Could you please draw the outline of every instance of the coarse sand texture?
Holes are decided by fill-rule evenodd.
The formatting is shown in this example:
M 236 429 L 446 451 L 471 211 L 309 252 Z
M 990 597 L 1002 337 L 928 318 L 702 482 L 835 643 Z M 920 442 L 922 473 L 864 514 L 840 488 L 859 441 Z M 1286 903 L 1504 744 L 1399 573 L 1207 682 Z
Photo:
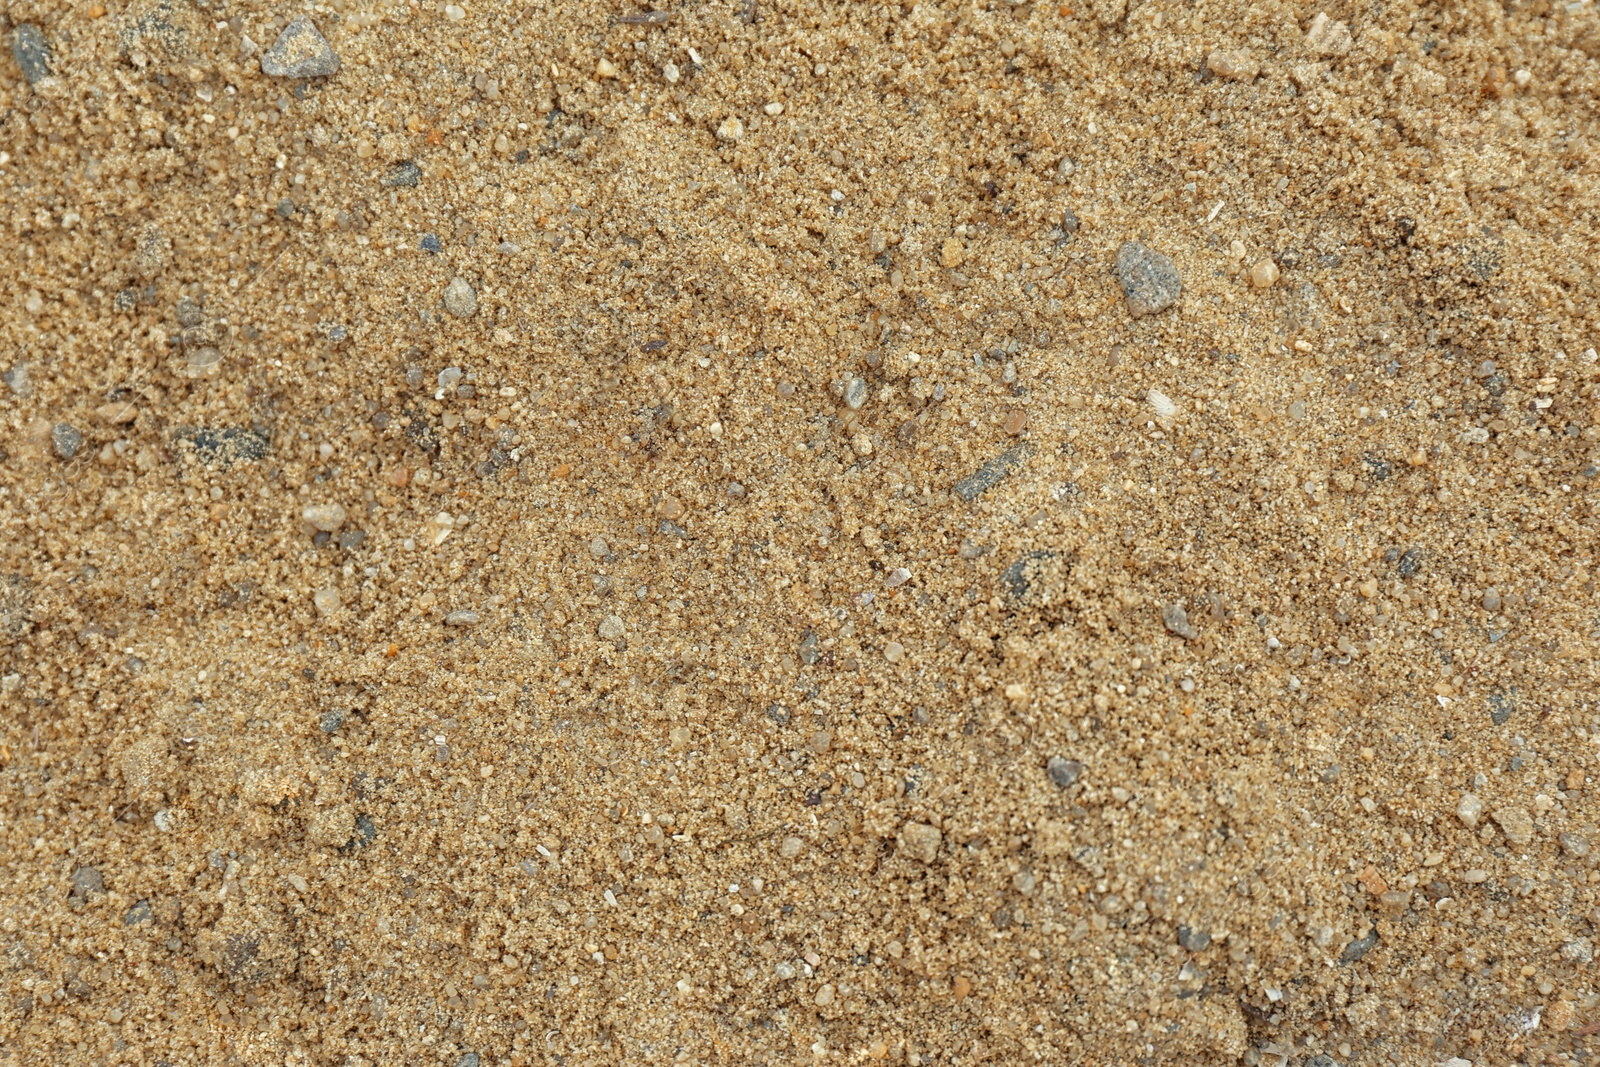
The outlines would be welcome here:
M 891 4 L 739 0 L 323 0 L 9 0 L 0 11 L 0 1067 L 709 1065 L 1563 1067 L 1600 1063 L 1600 605 L 1595 554 L 1600 467 L 1600 9 L 1595 0 L 1217 4 L 1214 0 L 909 0 Z

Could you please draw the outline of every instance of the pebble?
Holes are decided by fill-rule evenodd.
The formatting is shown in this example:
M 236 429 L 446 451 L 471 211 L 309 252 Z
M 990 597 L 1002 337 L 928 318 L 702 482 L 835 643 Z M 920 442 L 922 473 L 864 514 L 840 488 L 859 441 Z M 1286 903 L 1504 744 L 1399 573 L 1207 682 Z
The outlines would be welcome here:
M 1030 443 L 1021 443 L 1009 449 L 985 463 L 978 470 L 955 483 L 951 490 L 963 501 L 970 502 L 1002 480 L 1015 469 L 1023 464 L 1034 452 L 1034 446 Z
M 728 484 L 726 492 L 729 497 L 736 500 L 741 500 L 745 498 L 746 494 L 746 489 L 742 484 L 736 481 L 733 481 Z
M 1374 929 L 1364 937 L 1350 942 L 1344 949 L 1339 958 L 1340 964 L 1346 964 L 1358 961 L 1379 943 L 1378 931 Z
M 319 722 L 320 729 L 325 733 L 332 734 L 338 732 L 345 720 L 345 711 L 338 709 L 333 709 L 322 713 Z
M 1209 947 L 1211 940 L 1210 934 L 1206 931 L 1192 928 L 1181 924 L 1177 931 L 1177 940 L 1181 947 L 1190 952 L 1197 952 L 1202 951 Z
M 728 116 L 719 126 L 716 131 L 716 135 L 719 140 L 730 142 L 736 142 L 742 139 L 744 135 L 744 128 L 741 120 L 734 116 Z
M 886 588 L 895 588 L 909 581 L 911 577 L 911 573 L 907 568 L 901 567 L 896 567 L 884 578 L 884 584 Z
M 964 261 L 965 249 L 960 239 L 955 237 L 951 237 L 944 240 L 941 246 L 939 255 L 941 266 L 947 269 L 958 268 Z
M 1491 586 L 1484 590 L 1482 597 L 1482 605 L 1485 610 L 1492 613 L 1500 611 L 1502 604 L 1502 599 L 1497 587 Z
M 188 350 L 185 372 L 190 379 L 208 378 L 217 376 L 222 369 L 222 356 L 218 348 L 203 346 Z
M 959 557 L 966 560 L 974 560 L 979 558 L 987 552 L 987 547 L 969 538 L 964 538 L 958 549 Z
M 1349 52 L 1353 42 L 1348 25 L 1343 22 L 1334 22 L 1325 12 L 1319 12 L 1313 19 L 1306 32 L 1306 43 L 1319 55 L 1343 55 Z
M 1461 876 L 1463 882 L 1469 884 L 1482 884 L 1488 880 L 1490 876 L 1487 870 L 1480 868 L 1475 868 L 1464 871 Z
M 1566 831 L 1558 834 L 1558 839 L 1563 852 L 1576 858 L 1583 858 L 1588 856 L 1591 850 L 1591 844 L 1587 837 L 1577 832 Z
M 926 864 L 930 864 L 936 860 L 942 843 L 942 832 L 937 828 L 920 822 L 908 821 L 902 827 L 899 840 L 901 848 L 910 856 Z
M 1157 313 L 1173 305 L 1182 293 L 1182 282 L 1178 270 L 1170 258 L 1135 241 L 1128 241 L 1119 248 L 1116 260 L 1116 272 L 1125 296 L 1127 308 L 1132 317 L 1138 318 Z
M 148 901 L 142 900 L 135 903 L 126 913 L 124 919 L 124 926 L 130 926 L 153 920 L 153 913 Z
M 1071 207 L 1063 207 L 1063 212 L 1060 227 L 1063 235 L 1069 237 L 1075 234 L 1079 228 L 1079 219 Z
M 891 663 L 898 663 L 904 658 L 904 648 L 902 644 L 896 641 L 888 641 L 883 648 L 885 659 Z
M 1177 414 L 1177 406 L 1167 395 L 1156 389 L 1150 389 L 1147 393 L 1147 399 L 1158 418 L 1168 419 Z
M 439 254 L 442 250 L 442 245 L 439 239 L 435 234 L 429 233 L 424 233 L 420 239 L 419 246 L 422 251 L 432 254 Z
M 474 315 L 478 308 L 478 296 L 472 286 L 462 278 L 458 277 L 452 280 L 444 290 L 443 299 L 446 309 L 458 318 L 466 319 Z
M 1183 602 L 1175 602 L 1162 607 L 1161 616 L 1163 623 L 1168 631 L 1187 640 L 1194 640 L 1198 638 L 1198 632 L 1189 620 Z
M 83 434 L 71 425 L 65 422 L 56 424 L 51 428 L 50 437 L 52 448 L 57 457 L 63 460 L 71 460 L 76 456 L 83 444 Z
M 1276 263 L 1270 258 L 1264 258 L 1251 267 L 1249 274 L 1249 279 L 1254 287 L 1260 289 L 1270 288 L 1280 278 L 1280 272 Z
M 1417 547 L 1407 549 L 1401 556 L 1397 566 L 1397 572 L 1401 577 L 1408 578 L 1415 576 L 1418 572 L 1422 563 L 1422 553 Z
M 85 866 L 76 869 L 71 877 L 72 886 L 71 895 L 81 900 L 91 894 L 99 894 L 105 892 L 103 876 L 96 868 Z
M 27 398 L 32 395 L 31 366 L 28 362 L 19 362 L 0 376 L 9 390 L 18 397 Z
M 1082 772 L 1082 765 L 1079 761 L 1071 760 L 1055 755 L 1047 759 L 1046 768 L 1049 777 L 1056 786 L 1063 788 L 1069 787 L 1078 781 Z
M 325 587 L 314 592 L 313 599 L 314 606 L 319 615 L 326 617 L 335 613 L 341 608 L 341 598 L 337 589 L 330 587 Z
M 338 531 L 347 519 L 346 509 L 340 504 L 327 504 L 309 505 L 302 510 L 302 519 L 316 530 L 330 533 Z
M 675 521 L 683 516 L 685 511 L 684 505 L 674 496 L 670 494 L 664 496 L 658 506 L 657 511 L 659 517 L 670 522 Z
M 480 1067 L 480 1056 L 475 1052 L 467 1052 L 458 1058 L 454 1067 Z
M 447 614 L 444 619 L 444 625 L 464 627 L 478 625 L 481 621 L 481 617 L 478 612 L 468 609 L 460 609 Z
M 1476 829 L 1483 809 L 1483 804 L 1477 796 L 1471 793 L 1464 793 L 1456 806 L 1455 813 L 1459 821 L 1469 829 Z
M 405 160 L 395 164 L 386 171 L 380 181 L 383 186 L 390 188 L 415 187 L 419 184 L 422 172 L 418 164 L 410 160 Z
M 52 76 L 51 51 L 48 40 L 38 26 L 24 22 L 17 26 L 13 34 L 12 47 L 13 56 L 25 79 L 31 85 L 39 84 Z
M 1260 70 L 1260 64 L 1246 51 L 1216 50 L 1207 57 L 1207 68 L 1217 77 L 1225 80 L 1248 81 L 1253 79 Z
M 597 559 L 602 559 L 609 555 L 611 551 L 610 546 L 603 537 L 597 536 L 590 541 L 589 548 L 590 554 Z
M 1533 839 L 1534 825 L 1531 815 L 1526 809 L 1515 806 L 1508 806 L 1492 812 L 1492 818 L 1500 827 L 1509 842 L 1520 847 L 1527 844 Z
M 779 850 L 781 858 L 792 860 L 797 858 L 804 852 L 805 844 L 801 838 L 794 836 L 790 836 L 783 838 Z
M 293 200 L 287 197 L 282 197 L 275 203 L 274 212 L 278 218 L 286 220 L 292 218 L 298 208 Z
M 1012 409 L 1003 426 L 1003 431 L 1010 436 L 1016 436 L 1022 433 L 1028 423 L 1028 411 L 1024 408 L 1017 407 Z
M 865 380 L 859 377 L 853 377 L 845 384 L 843 396 L 847 407 L 853 410 L 859 410 L 866 401 L 868 389 Z
M 604 617 L 598 628 L 598 634 L 601 639 L 613 641 L 623 638 L 625 634 L 625 625 L 620 616 L 613 614 Z
M 339 533 L 339 546 L 346 551 L 351 551 L 360 545 L 367 536 L 365 531 L 353 530 Z
M 272 77 L 309 78 L 330 76 L 340 70 L 340 59 L 309 17 L 300 14 L 288 23 L 272 45 L 261 57 L 262 72 Z
M 231 427 L 219 428 L 205 427 L 185 432 L 179 435 L 178 440 L 189 444 L 196 458 L 206 465 L 230 465 L 237 460 L 254 461 L 264 458 L 268 450 L 269 441 L 265 434 L 253 429 Z

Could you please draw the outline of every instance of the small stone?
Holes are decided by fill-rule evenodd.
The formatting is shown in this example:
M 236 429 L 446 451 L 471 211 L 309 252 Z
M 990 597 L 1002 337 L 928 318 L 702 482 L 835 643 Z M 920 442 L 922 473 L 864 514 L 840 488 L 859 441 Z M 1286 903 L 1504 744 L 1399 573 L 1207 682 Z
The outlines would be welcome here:
M 480 1058 L 478 1053 L 474 1052 L 467 1052 L 460 1056 L 453 1067 L 480 1067 Z
M 95 415 L 101 422 L 111 425 L 122 425 L 133 422 L 138 417 L 139 409 L 134 405 L 126 401 L 114 401 L 103 405 L 96 409 Z
M 1593 942 L 1586 938 L 1578 938 L 1564 943 L 1560 951 L 1563 958 L 1569 961 L 1585 965 L 1591 963 L 1594 958 Z
M 953 236 L 944 240 L 940 248 L 939 258 L 941 266 L 947 269 L 959 268 L 964 261 L 965 249 L 960 239 Z
M 662 74 L 664 78 L 669 84 L 676 85 L 680 79 L 681 73 L 677 65 L 669 62 L 662 67 Z
M 320 729 L 325 733 L 330 734 L 336 733 L 343 726 L 345 719 L 345 711 L 338 709 L 334 709 L 324 712 L 321 716 L 319 722 Z
M 612 62 L 605 58 L 601 58 L 596 65 L 596 78 L 601 80 L 608 79 L 615 79 L 618 75 L 618 69 Z
M 673 495 L 668 494 L 663 497 L 657 508 L 657 513 L 659 517 L 670 522 L 678 520 L 685 514 L 685 508 L 681 501 Z
M 865 457 L 872 454 L 874 447 L 871 436 L 865 432 L 860 432 L 851 439 L 851 447 L 858 456 Z
M 142 278 L 149 279 L 159 274 L 166 266 L 170 260 L 171 252 L 171 242 L 159 228 L 152 224 L 142 229 L 136 237 L 133 264 L 135 272 Z
M 975 472 L 958 481 L 951 489 L 962 500 L 969 503 L 1001 481 L 1015 469 L 1021 466 L 1034 452 L 1034 444 L 1025 441 L 1009 449 L 987 462 Z
M 340 60 L 313 22 L 306 15 L 298 15 L 287 24 L 272 46 L 262 55 L 261 66 L 262 72 L 272 77 L 309 78 L 331 76 L 340 69 Z
M 32 396 L 31 365 L 26 362 L 19 362 L 0 376 L 9 390 L 15 395 L 22 398 L 27 398 Z
M 341 504 L 329 504 L 309 505 L 302 510 L 302 519 L 316 530 L 330 533 L 338 531 L 348 517 L 345 509 Z
M 442 245 L 437 235 L 430 233 L 424 233 L 420 239 L 419 246 L 422 251 L 432 254 L 439 254 L 442 250 Z
M 1248 81 L 1254 78 L 1260 70 L 1260 63 L 1244 50 L 1218 50 L 1211 52 L 1207 59 L 1207 67 L 1216 77 L 1226 80 Z
M 1397 573 L 1404 578 L 1409 578 L 1418 573 L 1422 563 L 1422 554 L 1418 548 L 1413 547 L 1406 550 L 1401 556 L 1397 565 Z
M 1162 607 L 1161 616 L 1163 623 L 1168 631 L 1187 640 L 1194 640 L 1198 638 L 1198 632 L 1188 619 L 1185 608 L 1182 602 L 1175 602 Z
M 99 894 L 105 892 L 103 876 L 96 868 L 85 866 L 76 869 L 71 877 L 72 886 L 71 895 L 81 900 L 91 894 Z
M 589 551 L 592 556 L 598 559 L 602 559 L 610 555 L 611 551 L 610 546 L 603 537 L 596 536 L 589 544 Z
M 1500 827 L 1511 844 L 1519 846 L 1527 845 L 1532 839 L 1534 831 L 1534 824 L 1531 816 L 1523 807 L 1509 806 L 1497 810 L 1492 813 L 1492 818 Z
M 478 612 L 468 609 L 460 609 L 448 613 L 443 620 L 445 625 L 461 627 L 477 626 L 481 621 L 481 617 Z
M 815 731 L 807 744 L 808 750 L 814 754 L 819 755 L 827 753 L 831 748 L 833 741 L 833 732 L 826 730 Z
M 1177 405 L 1164 393 L 1154 388 L 1147 391 L 1147 399 L 1158 418 L 1169 419 L 1177 414 Z
M 1457 818 L 1467 829 L 1476 829 L 1483 810 L 1483 805 L 1480 799 L 1471 793 L 1464 793 L 1458 802 L 1455 811 Z
M 187 377 L 193 379 L 211 378 L 218 376 L 223 368 L 222 354 L 216 347 L 202 346 L 188 350 L 184 371 Z
M 1079 761 L 1066 759 L 1056 754 L 1047 760 L 1046 769 L 1049 777 L 1054 784 L 1061 788 L 1067 788 L 1078 781 L 1082 773 L 1082 765 Z
M 798 656 L 802 663 L 808 666 L 813 665 L 820 659 L 821 653 L 818 638 L 814 632 L 807 632 L 803 637 L 797 649 Z
M 1343 22 L 1334 22 L 1325 12 L 1318 12 L 1306 32 L 1306 42 L 1315 53 L 1322 55 L 1343 55 L 1349 52 L 1352 45 L 1352 38 L 1347 24 Z
M 923 823 L 908 821 L 903 825 L 899 839 L 900 846 L 908 855 L 926 864 L 931 864 L 936 860 L 942 843 L 942 832 L 936 828 Z
M 1028 423 L 1028 411 L 1024 408 L 1017 407 L 1012 409 L 1003 426 L 1003 431 L 1010 436 L 1017 436 L 1025 429 Z
M 1587 837 L 1579 833 L 1567 831 L 1559 834 L 1558 839 L 1564 853 L 1577 858 L 1583 858 L 1588 856 L 1591 850 L 1591 845 Z
M 1480 868 L 1473 868 L 1463 872 L 1461 876 L 1463 882 L 1469 884 L 1481 884 L 1487 881 L 1490 876 L 1487 870 Z
M 478 308 L 478 296 L 472 286 L 462 278 L 458 277 L 452 280 L 444 290 L 443 299 L 446 309 L 458 318 L 466 319 L 474 315 Z
M 911 573 L 907 568 L 901 567 L 896 567 L 884 578 L 884 584 L 886 588 L 895 588 L 906 583 L 911 577 Z
M 1338 961 L 1342 964 L 1354 963 L 1364 957 L 1374 947 L 1378 944 L 1378 931 L 1374 929 L 1364 937 L 1350 942 L 1341 953 Z
M 904 648 L 902 644 L 896 641 L 890 641 L 885 644 L 883 651 L 886 660 L 891 663 L 900 663 L 904 656 Z
M 1176 266 L 1170 258 L 1135 241 L 1128 241 L 1119 248 L 1116 260 L 1116 271 L 1125 296 L 1128 311 L 1135 319 L 1157 313 L 1173 305 L 1178 299 L 1182 290 L 1182 281 Z
M 1496 690 L 1488 694 L 1487 701 L 1492 723 L 1497 726 L 1503 725 L 1515 714 L 1515 704 L 1512 693 Z
M 867 398 L 867 383 L 861 377 L 853 377 L 845 384 L 843 397 L 848 408 L 852 410 L 860 410 Z
M 614 614 L 605 616 L 599 625 L 598 630 L 599 637 L 604 640 L 614 641 L 623 638 L 626 632 L 624 623 L 620 616 Z
M 395 164 L 386 171 L 380 182 L 385 187 L 391 188 L 416 187 L 419 183 L 422 173 L 420 168 L 413 160 L 405 160 Z
M 40 28 L 32 24 L 24 23 L 17 26 L 13 34 L 12 47 L 13 56 L 25 79 L 31 85 L 39 84 L 52 76 L 50 44 Z
M 51 446 L 56 456 L 63 460 L 71 460 L 76 456 L 83 444 L 83 434 L 69 423 L 57 423 L 50 430 Z
M 1332 764 L 1323 770 L 1319 776 L 1319 780 L 1325 784 L 1332 784 L 1336 782 L 1341 774 L 1342 768 L 1340 764 Z
M 1482 605 L 1485 610 L 1492 613 L 1499 612 L 1502 606 L 1502 599 L 1501 595 L 1496 587 L 1492 586 L 1486 588 L 1482 596 Z
M 728 484 L 726 491 L 728 496 L 735 500 L 741 500 L 745 498 L 746 494 L 746 489 L 741 483 L 734 481 Z
M 148 901 L 142 900 L 137 902 L 125 913 L 124 926 L 131 926 L 154 920 L 153 911 Z
M 783 838 L 779 850 L 781 858 L 792 860 L 797 858 L 804 852 L 805 844 L 801 838 L 794 836 L 790 836 Z
M 1181 947 L 1190 952 L 1199 952 L 1208 948 L 1211 942 L 1211 937 L 1208 932 L 1180 924 L 1177 931 L 1177 940 Z
M 341 549 L 348 551 L 354 550 L 364 541 L 367 535 L 365 531 L 353 530 L 339 533 L 338 543 Z
M 741 140 L 744 135 L 744 128 L 741 120 L 735 116 L 727 116 L 717 129 L 716 135 L 719 140 L 732 143 Z
M 298 208 L 293 200 L 287 197 L 282 197 L 276 203 L 274 207 L 274 213 L 278 218 L 286 220 L 292 218 Z
M 959 557 L 966 560 L 974 560 L 979 558 L 987 552 L 987 547 L 969 538 L 964 538 L 958 549 Z
M 152 820 L 157 829 L 164 833 L 171 833 L 179 823 L 179 814 L 169 809 L 160 809 L 154 815 Z
M 313 597 L 314 607 L 319 615 L 325 617 L 331 616 L 341 608 L 341 598 L 337 589 L 330 587 L 325 587 L 314 592 Z
M 1008 683 L 1003 691 L 1006 699 L 1015 703 L 1027 702 L 1031 697 L 1031 692 L 1026 685 L 1019 683 Z
M 1249 275 L 1252 286 L 1261 289 L 1269 288 L 1280 278 L 1280 272 L 1276 263 L 1270 258 L 1264 258 L 1250 268 Z
M 819 1008 L 824 1008 L 833 1003 L 833 982 L 824 982 L 821 988 L 817 990 L 817 995 L 811 998 L 812 1002 Z
M 1380 911 L 1390 918 L 1396 918 L 1403 914 L 1409 909 L 1412 897 L 1411 891 L 1390 889 L 1378 895 L 1378 906 Z
M 766 104 L 763 109 L 766 114 L 773 117 L 783 114 L 784 106 L 781 102 L 774 101 Z
M 1064 236 L 1070 237 L 1076 233 L 1080 224 L 1077 216 L 1071 207 L 1067 206 L 1063 208 L 1062 218 L 1060 228 Z

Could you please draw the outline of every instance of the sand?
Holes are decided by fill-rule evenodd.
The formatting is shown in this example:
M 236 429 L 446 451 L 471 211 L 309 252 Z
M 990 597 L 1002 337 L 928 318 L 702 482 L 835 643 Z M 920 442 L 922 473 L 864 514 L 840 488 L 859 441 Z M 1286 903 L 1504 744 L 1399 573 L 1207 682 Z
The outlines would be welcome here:
M 420 5 L 16 2 L 0 21 L 0 264 L 0 662 L 0 1063 L 525 1064 L 1583 1064 L 1599 1051 L 1595 529 L 1600 437 L 1596 114 L 1600 24 L 1593 4 L 953 4 Z

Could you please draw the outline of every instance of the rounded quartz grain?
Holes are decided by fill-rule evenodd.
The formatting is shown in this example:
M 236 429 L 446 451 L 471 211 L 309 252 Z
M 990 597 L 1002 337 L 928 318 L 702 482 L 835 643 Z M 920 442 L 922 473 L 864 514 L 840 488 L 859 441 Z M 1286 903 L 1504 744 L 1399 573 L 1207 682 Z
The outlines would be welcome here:
M 1066 759 L 1060 756 L 1051 756 L 1046 763 L 1046 770 L 1052 783 L 1061 788 L 1065 788 L 1074 784 L 1078 781 L 1082 773 L 1082 765 L 1079 761 Z
M 446 287 L 443 294 L 443 300 L 446 310 L 456 317 L 463 319 L 471 318 L 479 308 L 477 291 L 464 279 L 456 277 Z
M 339 531 L 347 519 L 346 509 L 339 503 L 308 505 L 302 510 L 301 518 L 316 530 L 331 533 Z

